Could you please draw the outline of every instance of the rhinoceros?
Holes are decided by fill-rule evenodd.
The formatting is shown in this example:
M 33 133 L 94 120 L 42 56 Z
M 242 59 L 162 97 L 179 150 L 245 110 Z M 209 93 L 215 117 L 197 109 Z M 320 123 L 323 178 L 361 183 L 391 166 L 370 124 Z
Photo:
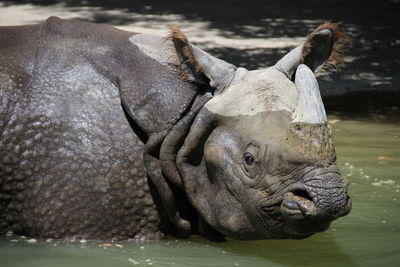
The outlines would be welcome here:
M 216 58 L 189 42 L 186 36 L 176 27 L 171 27 L 171 35 L 164 37 L 134 33 L 103 25 L 52 17 L 36 25 L 0 27 L 0 232 L 43 238 L 63 238 L 157 240 L 168 234 L 185 237 L 195 234 L 218 240 L 228 237 L 245 240 L 294 238 L 299 239 L 327 229 L 332 221 L 347 214 L 351 208 L 351 200 L 348 195 L 348 182 L 342 177 L 335 163 L 336 156 L 317 82 L 314 74 L 341 63 L 341 49 L 348 37 L 339 31 L 337 24 L 325 23 L 309 34 L 305 41 L 269 68 L 250 71 Z

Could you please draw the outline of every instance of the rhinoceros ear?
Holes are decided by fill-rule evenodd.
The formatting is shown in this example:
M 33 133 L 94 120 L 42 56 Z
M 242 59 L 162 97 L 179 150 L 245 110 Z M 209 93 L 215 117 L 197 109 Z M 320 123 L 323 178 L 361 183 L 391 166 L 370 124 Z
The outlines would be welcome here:
M 189 42 L 187 38 L 177 27 L 171 26 L 171 33 L 167 38 L 167 40 L 171 40 L 174 46 L 179 62 L 179 63 L 176 67 L 181 77 L 182 77 L 186 80 L 209 86 L 217 90 L 223 90 L 230 82 L 233 79 L 236 68 L 235 66 L 212 56 Z
M 326 22 L 320 26 L 310 34 L 308 36 L 304 44 L 297 47 L 285 56 L 275 64 L 275 68 L 284 73 L 290 78 L 294 78 L 293 75 L 295 71 L 300 64 L 305 64 L 315 73 L 319 72 L 332 67 L 336 70 L 339 70 L 343 64 L 343 58 L 342 49 L 351 42 L 350 38 L 338 30 L 339 23 L 334 23 Z

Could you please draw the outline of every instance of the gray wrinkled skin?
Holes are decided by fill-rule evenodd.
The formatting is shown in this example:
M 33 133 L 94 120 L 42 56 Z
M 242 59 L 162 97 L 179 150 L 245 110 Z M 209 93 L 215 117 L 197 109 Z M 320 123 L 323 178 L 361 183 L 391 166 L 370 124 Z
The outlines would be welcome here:
M 224 235 L 240 239 L 288 238 L 302 238 L 326 229 L 332 220 L 349 213 L 352 204 L 347 194 L 347 182 L 342 178 L 335 164 L 335 154 L 322 103 L 316 98 L 306 105 L 300 105 L 299 89 L 316 85 L 313 66 L 290 66 L 293 58 L 278 65 L 286 67 L 284 73 L 276 67 L 254 71 L 238 68 L 211 56 L 193 45 L 192 53 L 197 62 L 180 61 L 185 47 L 177 40 L 126 32 L 109 27 L 72 20 L 50 18 L 41 24 L 15 27 L 0 27 L 0 235 L 12 230 L 16 234 L 46 238 L 124 239 L 159 239 L 169 233 L 184 237 L 195 232 L 219 241 Z M 180 63 L 187 76 L 185 80 L 174 67 Z M 304 106 L 316 107 L 314 113 L 304 113 Z M 297 69 L 296 80 L 292 81 L 285 72 L 294 73 Z M 332 38 L 331 33 L 321 31 L 323 37 Z M 200 69 L 188 64 L 200 64 Z M 318 62 L 327 60 L 321 57 Z
M 0 232 L 11 230 L 20 234 L 56 238 L 71 236 L 83 238 L 160 238 L 160 217 L 151 195 L 143 160 L 144 143 L 133 130 L 121 105 L 121 96 L 128 95 L 125 99 L 128 113 L 136 114 L 142 130 L 149 135 L 172 121 L 184 110 L 195 94 L 194 89 L 181 81 L 169 69 L 142 53 L 129 39 L 133 34 L 107 27 L 75 21 L 64 21 L 53 17 L 40 25 L 1 28 L 0 41 L 1 45 L 0 62 L 1 79 L 0 130 Z

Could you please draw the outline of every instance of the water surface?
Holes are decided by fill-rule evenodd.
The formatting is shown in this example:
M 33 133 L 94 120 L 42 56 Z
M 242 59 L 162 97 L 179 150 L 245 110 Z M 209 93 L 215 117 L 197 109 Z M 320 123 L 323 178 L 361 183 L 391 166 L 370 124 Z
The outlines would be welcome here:
M 35 242 L 29 239 L 13 238 L 0 241 L 0 266 L 144 266 L 400 266 L 400 123 L 380 123 L 376 121 L 365 121 L 334 118 L 330 118 L 335 141 L 339 167 L 350 183 L 350 194 L 353 200 L 353 209 L 349 215 L 334 222 L 327 232 L 317 234 L 305 240 L 274 240 L 245 242 L 231 240 L 221 243 L 211 243 L 197 236 L 187 240 L 176 240 L 172 238 L 155 243 L 128 243 L 120 242 L 111 244 L 93 243 L 66 243 L 39 241 Z

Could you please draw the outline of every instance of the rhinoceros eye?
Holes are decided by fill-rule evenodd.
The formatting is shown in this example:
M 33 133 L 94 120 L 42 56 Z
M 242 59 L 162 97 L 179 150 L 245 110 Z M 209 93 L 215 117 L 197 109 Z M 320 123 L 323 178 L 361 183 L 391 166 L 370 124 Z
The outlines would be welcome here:
M 244 160 L 246 164 L 246 165 L 251 166 L 253 166 L 255 164 L 255 160 L 254 156 L 250 153 L 249 154 L 248 152 L 244 154 Z
M 244 152 L 243 157 L 243 168 L 246 174 L 249 178 L 254 178 L 254 177 L 257 173 L 257 165 L 259 165 L 258 155 L 259 155 L 260 147 L 252 143 L 250 143 Z

